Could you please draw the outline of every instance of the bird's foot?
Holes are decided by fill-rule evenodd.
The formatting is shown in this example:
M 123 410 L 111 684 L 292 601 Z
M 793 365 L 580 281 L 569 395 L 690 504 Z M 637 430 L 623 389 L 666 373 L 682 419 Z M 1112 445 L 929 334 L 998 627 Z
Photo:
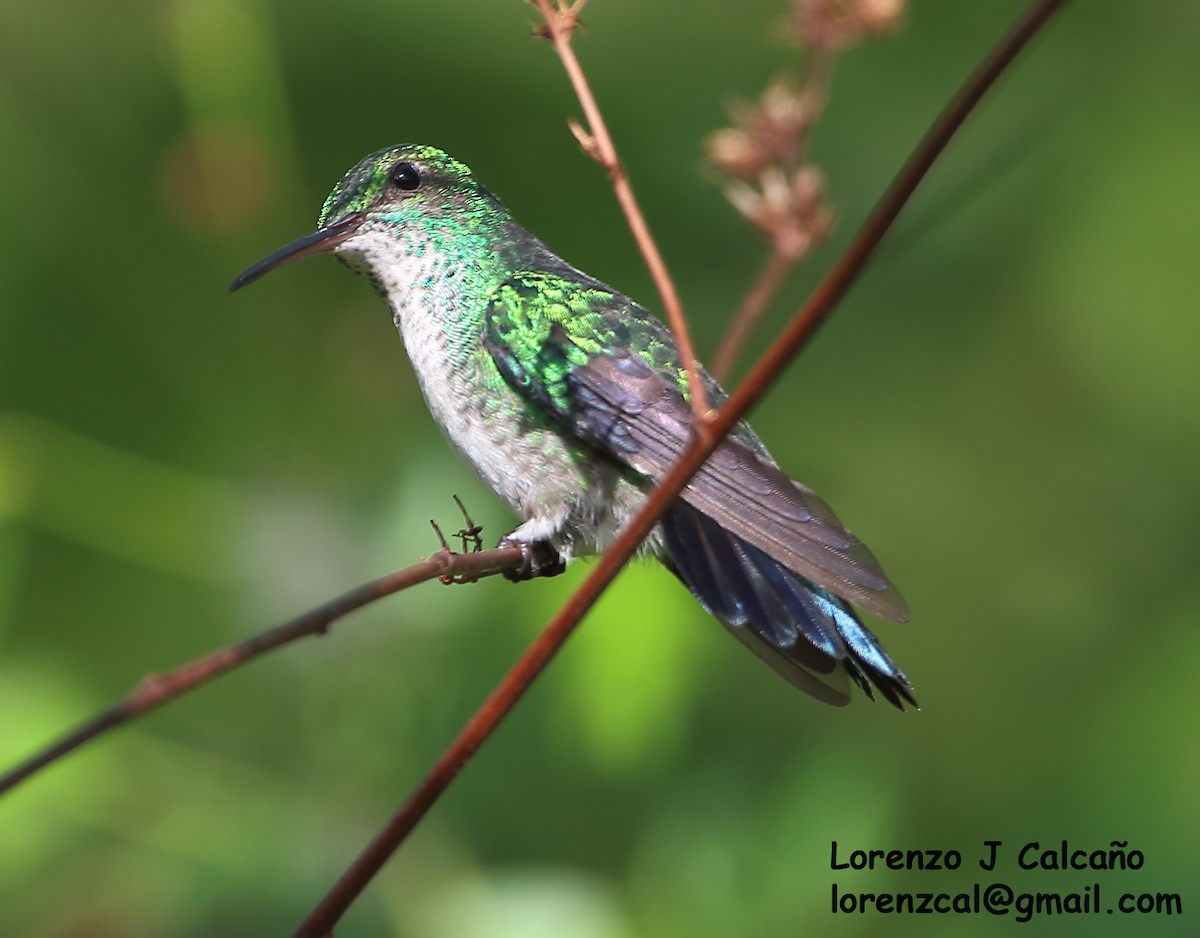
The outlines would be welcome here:
M 519 567 L 503 570 L 504 577 L 514 583 L 538 577 L 556 576 L 564 572 L 566 568 L 565 561 L 548 540 L 528 542 L 517 540 L 510 537 L 503 537 L 500 542 L 499 547 L 518 547 L 522 554 L 522 562 Z

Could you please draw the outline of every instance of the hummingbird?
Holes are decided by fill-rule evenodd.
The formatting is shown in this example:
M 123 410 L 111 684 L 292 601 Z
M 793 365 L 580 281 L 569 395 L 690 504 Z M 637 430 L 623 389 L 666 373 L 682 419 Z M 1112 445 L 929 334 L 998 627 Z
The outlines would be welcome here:
M 323 204 L 316 230 L 268 255 L 238 276 L 229 289 L 239 289 L 284 263 L 328 252 L 368 280 L 389 306 L 429 409 L 451 446 L 483 482 L 523 520 L 500 544 L 520 546 L 523 562 L 512 579 L 558 574 L 572 558 L 602 552 L 644 503 L 648 492 L 669 470 L 692 438 L 692 413 L 686 372 L 670 330 L 643 306 L 566 262 L 512 217 L 501 201 L 462 163 L 431 145 L 397 145 L 369 154 L 344 175 Z M 640 551 L 661 561 L 728 630 L 789 682 L 821 701 L 840 706 L 850 702 L 852 681 L 873 701 L 876 691 L 897 707 L 916 706 L 911 683 L 852 610 L 852 604 L 893 621 L 908 621 L 907 605 L 872 555 L 814 491 L 784 474 L 748 423 L 742 422 L 721 443 L 645 540 Z M 701 380 L 714 407 L 727 397 L 715 380 L 703 372 Z

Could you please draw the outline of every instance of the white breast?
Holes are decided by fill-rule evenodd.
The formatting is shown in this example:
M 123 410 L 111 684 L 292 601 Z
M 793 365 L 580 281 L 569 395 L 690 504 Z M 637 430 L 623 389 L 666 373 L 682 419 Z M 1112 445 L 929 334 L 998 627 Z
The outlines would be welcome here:
M 488 296 L 496 284 L 481 283 L 481 272 L 436 253 L 398 252 L 394 236 L 368 231 L 354 238 L 353 250 L 362 255 L 363 266 L 388 301 L 428 407 L 450 443 L 472 470 L 526 522 L 513 534 L 522 540 L 552 539 L 566 555 L 593 551 L 598 528 L 607 542 L 616 526 L 609 516 L 618 475 L 615 468 L 584 458 L 556 428 L 532 421 L 524 399 L 506 383 L 496 381 L 497 371 L 482 343 L 483 311 L 465 304 L 462 296 Z

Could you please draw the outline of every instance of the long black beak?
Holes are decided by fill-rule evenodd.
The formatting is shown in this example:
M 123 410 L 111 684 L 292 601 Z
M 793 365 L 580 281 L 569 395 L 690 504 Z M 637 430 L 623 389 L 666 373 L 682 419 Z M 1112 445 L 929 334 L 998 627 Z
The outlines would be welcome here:
M 270 271 L 286 263 L 306 257 L 331 252 L 358 229 L 365 217 L 361 212 L 354 212 L 331 224 L 315 231 L 277 250 L 249 267 L 236 278 L 229 287 L 230 293 L 258 279 Z

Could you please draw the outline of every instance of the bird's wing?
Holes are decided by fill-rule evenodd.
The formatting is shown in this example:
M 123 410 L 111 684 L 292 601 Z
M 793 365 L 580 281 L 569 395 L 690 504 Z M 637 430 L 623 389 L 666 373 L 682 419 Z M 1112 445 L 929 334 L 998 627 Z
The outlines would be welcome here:
M 511 385 L 549 411 L 564 428 L 599 451 L 656 482 L 668 472 L 692 438 L 692 416 L 685 377 L 670 333 L 648 312 L 600 284 L 553 273 L 529 272 L 509 278 L 491 295 L 485 319 L 484 342 L 501 374 Z M 908 609 L 867 548 L 841 524 L 827 504 L 810 489 L 789 479 L 771 460 L 747 426 L 722 442 L 679 496 L 737 536 L 754 545 L 791 570 L 868 611 L 896 621 L 908 620 Z M 722 393 L 707 377 L 715 397 Z

